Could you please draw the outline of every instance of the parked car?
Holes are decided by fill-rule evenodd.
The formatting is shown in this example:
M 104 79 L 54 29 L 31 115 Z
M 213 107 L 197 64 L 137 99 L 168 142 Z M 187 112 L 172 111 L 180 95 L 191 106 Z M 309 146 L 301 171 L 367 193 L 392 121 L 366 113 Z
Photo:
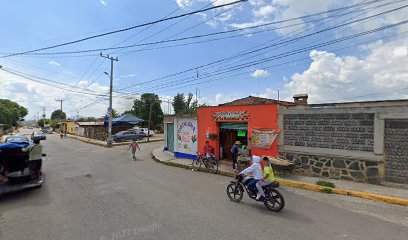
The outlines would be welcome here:
M 8 143 L 30 143 L 30 141 L 27 137 L 19 135 L 14 135 L 16 136 L 10 136 L 6 138 L 5 142 Z
M 42 132 L 33 132 L 31 136 L 31 138 L 32 140 L 37 139 L 42 140 L 46 140 L 46 134 Z
M 141 140 L 146 136 L 142 133 L 138 133 L 134 131 L 122 131 L 113 135 L 113 139 L 115 142 L 119 142 L 128 141 L 133 139 L 140 140 Z
M 144 133 L 146 137 L 148 134 L 148 132 L 150 137 L 154 136 L 154 134 L 155 134 L 153 130 L 149 130 L 151 131 L 149 132 L 148 128 L 140 128 L 135 130 L 139 130 L 139 131 Z

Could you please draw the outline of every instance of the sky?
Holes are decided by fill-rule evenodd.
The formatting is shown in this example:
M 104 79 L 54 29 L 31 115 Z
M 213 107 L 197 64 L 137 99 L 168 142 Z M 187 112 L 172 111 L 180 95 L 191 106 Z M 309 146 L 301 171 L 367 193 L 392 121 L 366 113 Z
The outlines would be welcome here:
M 114 63 L 114 94 L 113 108 L 120 112 L 127 110 L 132 106 L 132 101 L 143 93 L 153 92 L 160 96 L 164 113 L 173 113 L 169 101 L 178 93 L 197 93 L 200 104 L 214 105 L 249 96 L 255 96 L 278 99 L 291 101 L 294 94 L 305 93 L 309 95 L 309 103 L 399 99 L 408 99 L 408 25 L 404 21 L 408 20 L 407 0 L 351 0 L 347 1 L 335 0 L 252 0 L 184 17 L 63 46 L 28 54 L 5 57 L 11 53 L 18 53 L 65 43 L 210 7 L 218 6 L 235 0 L 126 0 L 20 1 L 4 0 L 0 9 L 0 20 L 3 24 L 0 39 L 0 64 L 5 71 L 0 71 L 0 98 L 6 98 L 17 102 L 29 109 L 28 119 L 34 119 L 40 115 L 44 107 L 47 116 L 60 107 L 59 99 L 63 99 L 63 109 L 69 117 L 84 116 L 102 117 L 107 111 L 108 101 L 106 94 L 109 90 L 110 61 L 100 56 L 100 52 L 119 58 Z M 121 49 L 63 54 L 67 52 L 126 46 L 140 45 Z M 181 40 L 193 36 L 197 38 Z

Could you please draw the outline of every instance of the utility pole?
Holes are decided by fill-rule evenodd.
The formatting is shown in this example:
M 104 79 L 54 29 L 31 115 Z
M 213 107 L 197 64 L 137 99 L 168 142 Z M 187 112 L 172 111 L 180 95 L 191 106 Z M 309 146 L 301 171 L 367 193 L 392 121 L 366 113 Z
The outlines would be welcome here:
M 110 75 L 105 72 L 105 74 L 109 76 L 110 78 L 110 82 L 109 101 L 109 110 L 108 108 L 109 116 L 108 135 L 107 143 L 107 147 L 112 147 L 112 101 L 113 83 L 113 69 L 114 61 L 118 61 L 118 57 L 114 58 L 108 55 L 104 55 L 101 53 L 100 52 L 100 56 L 108 59 L 111 60 L 111 71 Z
M 43 129 L 45 126 L 45 116 L 46 118 L 45 110 L 46 108 L 45 107 L 41 107 L 41 108 L 43 112 L 42 119 L 43 117 Z
M 62 114 L 63 115 L 62 109 L 63 99 L 56 99 L 54 100 L 60 102 L 60 117 L 61 121 L 63 118 Z
M 149 115 L 148 130 L 148 134 L 147 136 L 148 140 L 147 140 L 149 143 L 150 139 L 150 133 L 151 119 L 152 111 L 153 103 L 153 99 L 151 99 L 150 102 L 150 108 Z

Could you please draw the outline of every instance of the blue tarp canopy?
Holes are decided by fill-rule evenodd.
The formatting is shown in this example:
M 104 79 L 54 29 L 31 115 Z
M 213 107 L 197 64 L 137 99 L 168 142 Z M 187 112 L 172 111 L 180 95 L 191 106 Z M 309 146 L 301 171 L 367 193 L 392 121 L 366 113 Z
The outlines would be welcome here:
M 145 121 L 131 114 L 126 114 L 117 118 L 112 119 L 112 123 L 113 127 L 120 126 L 134 126 L 140 123 Z M 108 120 L 105 121 L 105 126 L 109 125 L 108 124 Z

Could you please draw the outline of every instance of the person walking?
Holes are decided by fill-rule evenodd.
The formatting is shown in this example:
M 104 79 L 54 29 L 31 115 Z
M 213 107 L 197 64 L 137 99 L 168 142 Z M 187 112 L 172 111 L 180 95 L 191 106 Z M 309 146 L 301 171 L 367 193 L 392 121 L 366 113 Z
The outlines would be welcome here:
M 241 146 L 241 142 L 240 141 L 236 141 L 232 147 L 231 149 L 231 153 L 233 160 L 233 169 L 237 168 L 236 167 L 238 155 L 240 151 Z
M 136 140 L 137 139 L 133 139 L 130 145 L 129 146 L 130 151 L 131 149 L 132 154 L 132 158 L 136 161 L 136 150 L 138 149 L 140 152 L 140 148 L 139 145 Z

